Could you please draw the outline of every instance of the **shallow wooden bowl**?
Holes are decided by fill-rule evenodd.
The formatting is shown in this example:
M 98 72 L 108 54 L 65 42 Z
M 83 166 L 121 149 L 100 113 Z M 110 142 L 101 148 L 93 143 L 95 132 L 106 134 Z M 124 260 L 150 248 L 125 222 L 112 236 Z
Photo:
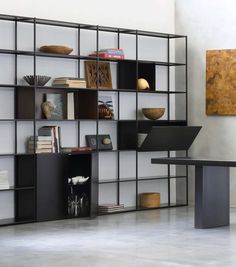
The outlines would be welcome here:
M 39 49 L 39 51 L 47 53 L 51 53 L 60 54 L 69 55 L 73 50 L 74 49 L 65 46 L 51 45 L 47 46 L 41 46 Z
M 144 115 L 147 119 L 154 120 L 156 120 L 160 118 L 164 115 L 165 109 L 166 108 L 143 108 L 142 111 Z

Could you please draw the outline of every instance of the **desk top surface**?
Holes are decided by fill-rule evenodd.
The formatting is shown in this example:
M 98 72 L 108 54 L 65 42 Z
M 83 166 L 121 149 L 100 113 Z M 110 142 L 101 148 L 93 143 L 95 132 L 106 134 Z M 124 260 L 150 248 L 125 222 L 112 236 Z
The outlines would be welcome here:
M 236 160 L 226 160 L 207 158 L 200 158 L 182 157 L 171 157 L 167 158 L 152 158 L 151 161 L 152 164 L 165 164 L 184 165 L 188 165 L 207 166 L 215 166 L 232 167 L 236 167 Z

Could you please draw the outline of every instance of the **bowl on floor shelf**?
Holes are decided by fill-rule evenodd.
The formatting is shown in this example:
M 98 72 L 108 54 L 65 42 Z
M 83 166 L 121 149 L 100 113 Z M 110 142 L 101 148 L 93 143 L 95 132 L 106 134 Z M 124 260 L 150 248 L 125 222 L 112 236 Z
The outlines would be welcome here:
M 50 76 L 40 75 L 35 75 L 37 76 L 31 75 L 27 75 L 22 78 L 30 85 L 34 85 L 35 83 L 35 78 L 36 80 L 36 85 L 39 86 L 44 86 L 51 78 Z
M 152 120 L 156 120 L 160 118 L 164 115 L 165 111 L 165 108 L 142 108 L 143 115 L 148 119 Z

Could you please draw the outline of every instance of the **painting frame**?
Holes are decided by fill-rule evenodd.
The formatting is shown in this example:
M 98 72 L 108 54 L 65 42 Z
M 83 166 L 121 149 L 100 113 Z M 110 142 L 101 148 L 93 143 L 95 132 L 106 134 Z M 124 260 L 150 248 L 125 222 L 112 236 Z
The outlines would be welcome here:
M 84 62 L 85 72 L 85 76 L 87 88 L 94 89 L 106 89 L 111 90 L 112 88 L 112 78 L 110 64 L 109 62 L 99 62 L 98 65 L 99 70 L 98 73 L 99 73 L 98 78 L 98 82 L 96 77 L 97 75 L 97 61 L 86 61 Z
M 231 116 L 236 115 L 236 59 L 236 49 L 220 49 L 218 50 L 207 50 L 206 53 L 206 115 L 223 116 Z
M 95 149 L 102 150 L 112 150 L 113 148 L 112 142 L 111 138 L 109 134 L 104 134 L 100 135 L 87 135 L 85 136 L 86 140 L 87 147 L 88 146 L 92 148 L 92 150 L 97 150 Z M 110 140 L 110 144 L 104 144 L 103 141 L 104 139 L 108 139 Z M 97 144 L 97 140 L 98 142 L 98 147 Z

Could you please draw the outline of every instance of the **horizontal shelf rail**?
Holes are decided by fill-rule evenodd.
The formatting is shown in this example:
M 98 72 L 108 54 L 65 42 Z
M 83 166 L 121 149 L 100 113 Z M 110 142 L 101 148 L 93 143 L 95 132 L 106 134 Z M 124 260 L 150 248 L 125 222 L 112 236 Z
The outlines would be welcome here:
M 73 22 L 69 22 L 54 20 L 43 19 L 31 17 L 19 16 L 0 14 L 0 20 L 10 21 L 14 21 L 28 23 L 35 23 L 40 25 L 53 26 L 72 28 L 78 29 L 78 28 L 82 29 L 91 30 L 97 31 L 98 27 L 97 25 L 83 24 Z M 137 35 L 142 36 L 152 37 L 163 38 L 186 38 L 186 36 L 184 35 L 173 34 L 167 33 L 153 32 L 151 31 L 139 30 L 122 28 L 106 26 L 99 26 L 99 31 L 109 32 L 113 33 Z
M 133 62 L 137 62 L 143 64 L 154 64 L 160 66 L 186 66 L 186 64 L 184 63 L 175 62 L 155 61 L 148 60 L 124 59 L 115 59 L 103 58 L 86 56 L 78 55 L 69 55 L 49 53 L 29 51 L 17 50 L 4 49 L 0 49 L 0 54 L 4 54 L 28 56 L 44 57 L 51 58 L 49 57 L 56 58 L 70 59 L 79 60 L 90 60 L 94 61 L 99 60 L 99 62 L 105 61 L 106 62 Z
M 119 180 L 115 179 L 101 179 L 99 180 L 99 184 L 121 183 L 128 182 L 135 182 L 137 180 L 141 182 L 142 181 L 160 180 L 173 179 L 179 179 L 186 178 L 186 176 L 157 176 L 153 176 L 151 177 L 139 177 L 136 179 L 135 177 L 131 178 L 120 178 Z

